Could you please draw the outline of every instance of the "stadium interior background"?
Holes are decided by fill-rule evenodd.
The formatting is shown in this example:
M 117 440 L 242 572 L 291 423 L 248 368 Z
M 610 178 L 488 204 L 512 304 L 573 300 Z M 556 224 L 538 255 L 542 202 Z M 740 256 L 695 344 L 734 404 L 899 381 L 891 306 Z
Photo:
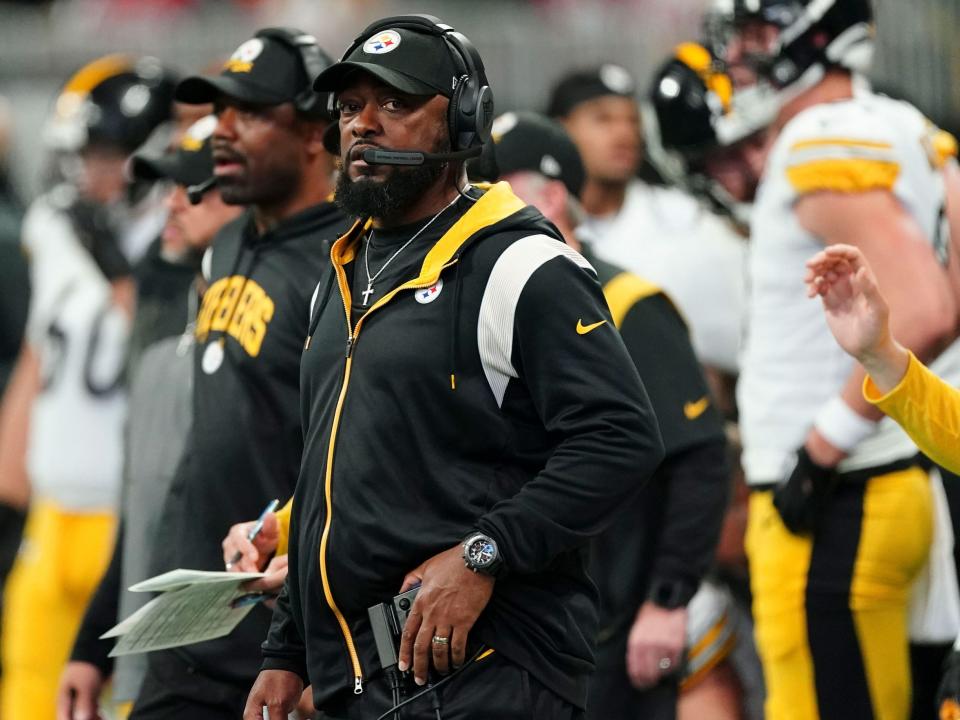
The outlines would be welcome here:
M 618 62 L 633 72 L 644 90 L 654 67 L 675 43 L 698 36 L 698 20 L 709 0 L 72 0 L 0 2 L 0 91 L 12 129 L 8 141 L 10 169 L 15 186 L 27 200 L 38 192 L 44 155 L 40 128 L 61 84 L 77 67 L 102 54 L 119 51 L 153 54 L 185 73 L 195 72 L 228 55 L 240 40 L 264 25 L 293 25 L 314 33 L 331 55 L 338 56 L 361 28 L 374 18 L 407 12 L 433 12 L 467 33 L 484 55 L 498 109 L 542 109 L 550 86 L 564 71 L 605 61 Z M 878 88 L 909 99 L 941 126 L 954 131 L 960 128 L 960 46 L 953 40 L 960 21 L 960 0 L 876 0 L 878 44 L 873 78 Z

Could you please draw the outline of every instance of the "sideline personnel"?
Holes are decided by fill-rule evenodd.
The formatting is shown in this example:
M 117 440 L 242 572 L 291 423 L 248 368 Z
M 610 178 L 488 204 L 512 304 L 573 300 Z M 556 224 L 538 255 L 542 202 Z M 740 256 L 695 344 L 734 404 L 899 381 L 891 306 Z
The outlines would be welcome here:
M 296 480 L 302 445 L 298 399 L 300 354 L 307 329 L 310 294 L 327 265 L 325 239 L 333 239 L 346 227 L 342 215 L 326 198 L 330 195 L 333 159 L 323 150 L 322 135 L 329 122 L 325 98 L 313 94 L 308 82 L 329 63 L 312 38 L 294 30 L 266 29 L 240 46 L 216 78 L 188 77 L 177 88 L 177 99 L 190 104 L 213 103 L 219 120 L 212 138 L 215 182 L 225 203 L 251 205 L 247 211 L 218 234 L 212 247 L 210 282 L 197 319 L 193 403 L 193 430 L 165 506 L 155 547 L 154 572 L 180 567 L 222 571 L 220 540 L 233 522 L 256 515 L 272 497 L 289 498 Z M 135 720 L 159 718 L 237 718 L 257 671 L 256 648 L 267 632 L 270 612 L 257 606 L 229 637 L 151 654 L 146 675 L 131 717 Z
M 57 720 L 81 720 L 96 717 L 102 690 L 112 674 L 112 700 L 116 705 L 129 707 L 136 696 L 146 667 L 147 656 L 141 654 L 109 658 L 114 640 L 99 638 L 121 619 L 131 615 L 151 598 L 143 593 L 131 593 L 124 589 L 148 577 L 147 567 L 162 505 L 180 460 L 190 427 L 193 370 L 192 353 L 196 300 L 203 282 L 199 276 L 201 256 L 219 229 L 243 210 L 224 204 L 217 189 L 206 193 L 199 204 L 189 202 L 186 189 L 210 179 L 213 172 L 211 137 L 217 119 L 207 115 L 187 130 L 178 147 L 159 157 L 135 154 L 130 165 L 135 178 L 148 184 L 159 180 L 169 184 L 164 201 L 169 213 L 160 239 L 164 246 L 188 248 L 180 261 L 184 270 L 195 274 L 191 288 L 182 289 L 186 304 L 194 309 L 194 318 L 180 313 L 180 321 L 188 326 L 179 334 L 145 346 L 131 377 L 125 437 L 121 520 L 111 562 L 85 612 L 69 661 L 60 678 Z M 168 301 L 166 312 L 174 312 Z
M 595 274 L 585 259 L 562 243 L 556 230 L 501 183 L 481 191 L 464 185 L 463 161 L 487 140 L 493 107 L 480 56 L 463 36 L 427 16 L 401 16 L 374 23 L 362 33 L 340 62 L 319 76 L 315 88 L 336 93 L 343 167 L 336 201 L 359 222 L 332 247 L 333 274 L 319 285 L 300 377 L 306 427 L 304 458 L 291 518 L 290 571 L 264 650 L 264 668 L 249 698 L 244 718 L 260 720 L 265 705 L 274 719 L 292 710 L 305 682 L 312 682 L 316 707 L 336 718 L 377 718 L 395 706 L 374 646 L 367 609 L 421 582 L 403 634 L 398 670 L 413 669 L 407 717 L 476 717 L 582 718 L 596 627 L 595 591 L 585 573 L 585 542 L 608 523 L 618 505 L 637 491 L 662 458 L 662 443 L 646 394 L 610 316 Z M 439 155 L 439 162 L 404 171 L 382 165 L 384 160 L 418 161 L 417 152 Z M 412 694 L 459 668 L 430 699 Z
M 681 680 L 688 689 L 728 656 L 735 633 L 719 592 L 706 589 L 688 617 L 688 607 L 712 561 L 726 505 L 730 472 L 724 428 L 691 345 L 687 327 L 671 300 L 654 284 L 596 258 L 576 235 L 577 217 L 583 215 L 577 200 L 586 175 L 577 148 L 560 125 L 533 113 L 506 113 L 494 121 L 491 144 L 486 147 L 477 168 L 486 178 L 507 180 L 520 198 L 539 208 L 564 236 L 595 267 L 616 326 L 641 377 L 645 380 L 664 440 L 666 458 L 649 483 L 620 509 L 613 524 L 591 543 L 590 573 L 600 589 L 601 607 L 597 657 L 598 671 L 591 680 L 589 714 L 595 718 L 675 718 Z M 685 646 L 694 648 L 683 663 Z

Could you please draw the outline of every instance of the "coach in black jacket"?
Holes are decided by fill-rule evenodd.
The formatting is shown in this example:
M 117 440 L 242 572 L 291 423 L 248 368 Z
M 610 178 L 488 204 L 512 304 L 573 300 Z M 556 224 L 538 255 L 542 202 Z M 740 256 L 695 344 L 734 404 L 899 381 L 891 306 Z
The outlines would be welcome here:
M 257 515 L 270 500 L 290 497 L 296 481 L 303 441 L 299 418 L 299 361 L 307 326 L 312 287 L 329 269 L 327 254 L 330 242 L 348 226 L 344 217 L 329 201 L 333 160 L 323 149 L 322 137 L 330 119 L 320 98 L 308 98 L 313 62 L 323 63 L 322 53 L 311 37 L 291 30 L 263 30 L 238 48 L 218 76 L 186 78 L 177 88 L 177 100 L 192 104 L 213 103 L 218 120 L 211 142 L 216 184 L 225 203 L 250 206 L 217 234 L 204 267 L 210 283 L 197 316 L 193 397 L 193 429 L 166 500 L 154 545 L 153 571 L 180 567 L 223 571 L 220 540 L 233 522 Z M 145 678 L 130 719 L 234 720 L 240 713 L 258 669 L 257 647 L 269 627 L 270 612 L 256 606 L 228 637 L 150 654 Z
M 248 700 L 245 719 L 260 720 L 265 705 L 276 718 L 291 710 L 305 682 L 311 682 L 316 706 L 332 717 L 375 718 L 391 710 L 389 689 L 376 652 L 366 609 L 421 581 L 401 646 L 400 671 L 411 665 L 417 687 L 458 667 L 463 669 L 442 689 L 404 707 L 405 717 L 434 717 L 433 702 L 442 706 L 442 717 L 582 717 L 596 628 L 595 589 L 585 574 L 585 541 L 603 528 L 620 502 L 635 493 L 661 460 L 663 447 L 646 393 L 610 317 L 594 271 L 535 209 L 525 206 L 504 183 L 484 189 L 465 189 L 461 154 L 411 170 L 375 164 L 370 149 L 398 149 L 445 154 L 478 146 L 489 128 L 447 109 L 471 107 L 477 116 L 485 113 L 483 64 L 462 38 L 410 16 L 376 23 L 365 31 L 342 61 L 320 75 L 315 88 L 337 93 L 343 171 L 335 196 L 348 213 L 364 218 L 333 245 L 333 274 L 318 287 L 300 373 L 305 445 L 290 527 L 290 573 L 264 649 L 264 668 Z

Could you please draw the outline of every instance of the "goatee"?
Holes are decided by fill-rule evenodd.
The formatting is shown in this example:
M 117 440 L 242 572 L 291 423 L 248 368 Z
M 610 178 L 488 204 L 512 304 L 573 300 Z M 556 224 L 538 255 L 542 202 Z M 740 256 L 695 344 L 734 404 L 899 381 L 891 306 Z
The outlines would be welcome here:
M 336 186 L 335 203 L 350 217 L 371 217 L 387 221 L 400 216 L 434 186 L 447 170 L 447 164 L 425 165 L 409 169 L 394 168 L 382 181 L 362 176 L 355 180 L 351 179 L 345 168 L 339 175 Z

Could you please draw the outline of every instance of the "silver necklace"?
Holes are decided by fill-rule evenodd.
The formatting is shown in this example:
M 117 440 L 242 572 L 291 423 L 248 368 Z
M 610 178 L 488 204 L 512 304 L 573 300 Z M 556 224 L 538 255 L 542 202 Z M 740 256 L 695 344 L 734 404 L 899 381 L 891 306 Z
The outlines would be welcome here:
M 365 249 L 364 258 L 365 270 L 368 282 L 366 289 L 362 291 L 364 308 L 368 305 L 369 299 L 374 292 L 373 284 L 377 279 L 399 254 L 400 254 L 418 237 L 444 212 L 457 202 L 459 195 L 435 215 L 393 254 L 376 273 L 371 276 L 369 265 L 369 249 L 373 236 L 373 230 L 368 237 Z

